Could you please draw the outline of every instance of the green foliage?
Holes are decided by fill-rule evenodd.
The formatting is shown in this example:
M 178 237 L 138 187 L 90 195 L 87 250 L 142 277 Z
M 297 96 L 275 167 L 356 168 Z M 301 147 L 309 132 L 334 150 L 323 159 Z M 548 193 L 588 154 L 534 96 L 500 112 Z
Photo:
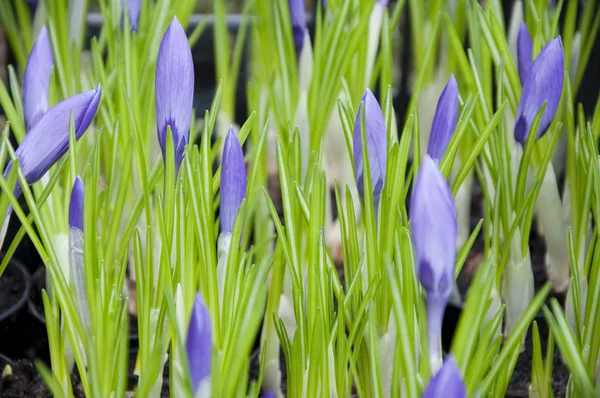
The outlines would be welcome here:
M 398 1 L 383 10 L 378 0 L 332 0 L 312 16 L 314 35 L 303 60 L 297 59 L 287 0 L 246 1 L 236 38 L 228 31 L 226 1 L 212 1 L 213 17 L 205 16 L 187 38 L 197 44 L 212 20 L 217 86 L 210 110 L 196 109 L 191 126 L 191 137 L 178 173 L 175 166 L 175 143 L 169 128 L 163 160 L 156 136 L 154 81 L 158 46 L 169 21 L 176 15 L 185 27 L 195 6 L 194 1 L 143 0 L 138 32 L 131 32 L 128 18 L 121 18 L 121 0 L 101 0 L 98 5 L 105 23 L 88 45 L 72 30 L 67 1 L 42 1 L 33 22 L 24 0 L 0 4 L 0 17 L 17 64 L 8 68 L 8 82 L 0 82 L 0 104 L 8 121 L 0 142 L 0 165 L 12 160 L 16 166 L 0 179 L 0 213 L 11 212 L 23 224 L 0 262 L 0 275 L 26 233 L 45 264 L 50 283 L 43 292 L 51 365 L 36 364 L 54 396 L 72 397 L 71 372 L 75 366 L 86 396 L 124 396 L 127 388 L 130 317 L 137 316 L 139 344 L 135 366 L 137 396 L 159 396 L 165 367 L 169 365 L 171 396 L 193 396 L 185 347 L 189 319 L 196 292 L 201 293 L 209 309 L 213 340 L 211 387 L 213 396 L 258 396 L 266 390 L 282 391 L 279 349 L 285 357 L 287 395 L 292 396 L 420 396 L 437 370 L 429 368 L 425 295 L 417 276 L 407 206 L 425 149 L 430 110 L 438 99 L 425 96 L 454 72 L 460 90 L 458 126 L 439 165 L 451 188 L 459 212 L 482 207 L 475 229 L 469 225 L 457 249 L 456 279 L 475 253 L 480 255 L 449 350 L 456 359 L 469 396 L 502 396 L 506 392 L 525 336 L 532 323 L 533 349 L 530 394 L 541 397 L 552 396 L 552 360 L 559 352 L 570 371 L 569 396 L 592 396 L 600 391 L 595 375 L 600 351 L 600 253 L 597 224 L 600 216 L 599 151 L 600 101 L 592 111 L 574 103 L 600 22 L 593 0 L 578 9 L 575 1 L 526 0 L 524 19 L 532 32 L 534 55 L 550 39 L 560 34 L 565 48 L 565 88 L 556 117 L 543 139 L 531 134 L 523 148 L 515 143 L 512 132 L 521 86 L 500 1 L 439 1 Z M 93 126 L 78 143 L 71 123 L 68 152 L 40 182 L 28 187 L 8 137 L 20 143 L 25 136 L 20 80 L 39 20 L 48 25 L 55 61 L 49 88 L 50 105 L 102 83 L 103 95 Z M 530 241 L 536 218 L 563 217 L 536 206 L 547 185 L 563 189 L 564 230 L 571 277 L 565 306 L 553 299 L 547 282 L 523 308 L 513 329 L 501 334 L 504 319 L 518 311 L 506 303 L 523 293 L 501 283 L 507 271 L 517 263 L 530 273 Z M 231 236 L 219 233 L 222 134 L 235 120 L 235 104 L 244 99 L 249 113 L 237 136 L 244 149 L 248 184 Z M 361 97 L 367 86 L 377 93 L 383 112 L 388 144 L 386 179 L 378 209 L 373 198 L 365 120 L 354 130 Z M 83 258 L 89 325 L 80 314 L 64 245 L 69 233 L 68 216 L 71 187 L 78 174 L 85 181 Z M 401 121 L 394 106 L 392 34 L 399 24 L 411 22 L 410 100 Z M 364 199 L 356 193 L 353 137 L 360 131 L 364 169 Z M 536 315 L 542 310 L 550 330 L 547 346 L 542 346 Z M 241 66 L 249 70 L 245 99 L 236 98 Z M 250 381 L 250 355 L 259 355 L 259 379 Z M 479 185 L 484 200 L 471 207 L 471 184 Z M 13 195 L 15 183 L 20 183 L 29 215 Z M 548 177 L 565 170 L 564 188 Z M 552 161 L 553 153 L 566 148 L 566 161 Z M 530 131 L 537 131 L 545 106 L 541 107 Z

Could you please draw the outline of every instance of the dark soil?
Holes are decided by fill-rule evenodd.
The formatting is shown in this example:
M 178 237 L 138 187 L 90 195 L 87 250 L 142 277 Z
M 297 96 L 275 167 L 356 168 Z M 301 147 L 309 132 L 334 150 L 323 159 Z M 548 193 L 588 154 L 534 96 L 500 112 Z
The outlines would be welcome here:
M 506 395 L 508 397 L 529 397 L 529 385 L 531 381 L 532 357 L 533 352 L 532 345 L 532 333 L 531 328 L 528 331 L 525 346 L 525 351 L 521 353 L 517 361 Z M 555 347 L 553 361 L 553 367 L 552 388 L 554 392 L 554 396 L 557 398 L 565 397 L 569 376 L 569 372 L 562 360 L 559 350 Z M 545 320 L 539 320 L 538 325 L 542 350 L 545 354 L 549 330 Z
M 12 374 L 5 377 L 0 378 L 0 396 L 4 398 L 44 397 L 53 397 L 43 380 L 39 375 L 33 363 L 28 360 L 20 360 L 15 362 L 12 368 Z M 78 373 L 74 372 L 71 376 L 74 397 L 81 398 L 85 397 Z

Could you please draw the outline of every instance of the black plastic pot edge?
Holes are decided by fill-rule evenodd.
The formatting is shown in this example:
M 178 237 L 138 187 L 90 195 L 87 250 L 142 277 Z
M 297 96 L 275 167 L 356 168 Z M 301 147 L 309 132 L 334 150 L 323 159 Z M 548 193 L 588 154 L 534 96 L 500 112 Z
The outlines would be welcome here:
M 20 299 L 11 307 L 6 311 L 0 314 L 0 323 L 8 319 L 15 314 L 20 310 L 24 308 L 30 294 L 31 286 L 31 278 L 27 270 L 21 263 L 14 259 L 11 259 L 7 267 L 7 271 L 10 267 L 14 267 L 19 270 L 23 277 L 25 281 L 25 287 L 22 295 Z
M 32 316 L 35 319 L 39 322 L 44 325 L 46 324 L 45 318 L 45 314 L 39 312 L 32 298 L 32 295 L 30 294 L 27 301 L 28 309 L 29 312 Z M 45 285 L 45 267 L 41 266 L 31 277 L 31 281 L 32 285 L 40 278 L 44 277 L 44 281 L 43 285 Z
M 5 277 L 8 272 L 13 273 L 21 277 L 24 283 L 24 287 L 20 293 L 20 297 L 16 303 L 0 314 L 0 332 L 1 336 L 0 341 L 0 363 L 2 366 L 8 364 L 14 364 L 14 358 L 19 357 L 20 350 L 25 348 L 26 343 L 22 344 L 13 340 L 15 336 L 12 330 L 12 326 L 17 325 L 22 328 L 27 320 L 28 315 L 26 309 L 27 300 L 30 294 L 31 286 L 31 278 L 29 273 L 23 264 L 12 258 L 9 263 L 3 274 L 0 278 Z M 0 374 L 2 370 L 0 367 Z

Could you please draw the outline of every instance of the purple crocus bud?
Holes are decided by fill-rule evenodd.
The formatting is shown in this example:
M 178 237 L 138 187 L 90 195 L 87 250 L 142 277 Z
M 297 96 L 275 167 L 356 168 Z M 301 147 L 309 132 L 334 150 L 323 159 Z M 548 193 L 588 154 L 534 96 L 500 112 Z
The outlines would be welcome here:
M 381 108 L 377 100 L 371 91 L 367 88 L 362 98 L 356 118 L 354 129 L 353 146 L 354 162 L 356 174 L 357 188 L 359 193 L 364 201 L 364 188 L 363 175 L 364 171 L 362 138 L 361 133 L 361 121 L 362 109 L 364 106 L 365 124 L 365 131 L 369 163 L 375 208 L 377 209 L 380 196 L 384 186 L 386 174 L 387 146 L 387 137 L 385 121 Z
M 443 91 L 439 99 L 432 125 L 427 151 L 431 158 L 439 163 L 442 159 L 445 153 L 449 143 L 456 128 L 458 115 L 458 89 L 456 80 L 453 74 L 452 74 Z
M 431 380 L 421 398 L 467 398 L 466 388 L 463 380 L 453 355 L 449 355 L 445 360 L 443 365 Z
M 532 40 L 529 32 L 525 23 L 521 21 L 518 34 L 517 41 L 517 47 L 518 69 L 519 77 L 522 83 L 526 82 L 527 73 L 532 63 Z
M 48 109 L 48 95 L 50 76 L 54 63 L 51 41 L 48 34 L 47 28 L 43 26 L 32 49 L 27 62 L 24 76 L 23 93 L 23 105 L 26 129 L 29 131 L 33 126 Z
M 454 202 L 449 185 L 433 159 L 426 154 L 423 160 L 416 180 L 412 197 L 410 211 L 410 221 L 411 235 L 416 257 L 417 276 L 426 294 L 428 320 L 427 324 L 430 359 L 433 363 L 437 363 L 440 357 L 440 339 L 443 315 L 453 289 L 455 263 L 456 257 L 457 223 Z
M 70 228 L 74 228 L 83 231 L 83 216 L 84 194 L 84 185 L 80 177 L 77 175 L 72 189 L 69 207 L 69 224 Z
M 267 391 L 260 397 L 263 398 L 276 398 L 276 393 L 273 391 Z
M 197 293 L 195 299 L 189 324 L 186 342 L 186 352 L 188 360 L 191 381 L 194 392 L 197 392 L 202 382 L 211 376 L 212 346 L 212 329 L 210 315 L 209 311 L 201 295 Z
M 14 153 L 19 161 L 22 170 L 28 183 L 32 184 L 38 181 L 56 162 L 68 150 L 70 117 L 72 112 L 75 129 L 75 137 L 77 141 L 83 135 L 91 123 L 96 113 L 102 93 L 100 84 L 96 89 L 73 96 L 57 104 L 48 110 L 30 130 Z M 15 196 L 19 197 L 22 191 L 18 183 L 15 189 Z M 9 162 L 4 173 L 5 179 L 13 164 Z
M 122 0 L 122 9 L 125 9 L 125 4 L 127 4 L 128 14 L 129 15 L 130 27 L 132 31 L 137 31 L 138 27 L 139 19 L 139 15 L 141 7 L 141 0 Z
M 227 233 L 232 232 L 238 210 L 242 202 L 246 196 L 246 173 L 243 152 L 236 133 L 231 125 L 225 140 L 223 152 L 221 175 L 220 194 L 220 221 L 221 231 Z
M 194 82 L 194 69 L 191 51 L 186 34 L 178 20 L 175 16 L 162 38 L 158 54 L 155 81 L 156 115 L 159 142 L 165 157 L 167 128 L 170 126 L 172 133 L 175 151 L 175 166 L 178 171 L 184 154 L 184 149 L 189 140 L 193 104 Z
M 537 140 L 548 130 L 558 108 L 563 88 L 564 70 L 564 53 L 561 39 L 559 37 L 548 42 L 538 55 L 526 74 L 526 78 L 523 82 L 523 87 L 517 111 L 514 132 L 515 140 L 524 146 L 534 120 L 545 101 L 546 105 L 536 136 Z
M 297 58 L 301 52 L 304 42 L 306 27 L 306 14 L 304 0 L 288 0 L 291 24 L 294 43 Z
M 31 16 L 33 17 L 37 9 L 38 4 L 38 0 L 26 0 L 26 2 L 30 10 Z

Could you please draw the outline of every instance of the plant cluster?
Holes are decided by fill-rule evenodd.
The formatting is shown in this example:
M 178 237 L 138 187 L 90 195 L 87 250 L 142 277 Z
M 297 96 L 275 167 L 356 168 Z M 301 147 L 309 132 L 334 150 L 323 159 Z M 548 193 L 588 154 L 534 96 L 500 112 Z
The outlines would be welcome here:
M 239 28 L 233 36 L 228 30 L 225 0 L 212 0 L 212 13 L 186 32 L 195 0 L 99 0 L 103 24 L 98 36 L 86 40 L 86 0 L 13 1 L 0 3 L 0 17 L 16 64 L 8 67 L 8 83 L 0 83 L 0 104 L 7 120 L 0 138 L 2 242 L 10 219 L 17 216 L 22 226 L 12 241 L 4 243 L 0 275 L 27 234 L 47 267 L 48 282 L 43 298 L 51 361 L 36 366 L 55 397 L 73 397 L 72 372 L 76 372 L 87 397 L 126 396 L 130 317 L 137 320 L 139 347 L 134 368 L 136 397 L 157 397 L 168 380 L 171 397 L 345 396 L 462 397 L 504 396 L 529 329 L 534 339 L 529 396 L 553 397 L 553 357 L 559 354 L 569 369 L 568 397 L 600 396 L 600 100 L 593 110 L 575 102 L 600 24 L 597 1 L 516 0 L 506 23 L 501 1 L 337 0 L 318 2 L 314 13 L 307 13 L 303 0 L 246 0 Z M 195 107 L 194 47 L 211 21 L 217 86 L 209 111 Z M 410 100 L 404 110 L 395 107 L 394 31 L 410 23 Z M 530 243 L 534 234 L 545 242 L 545 283 L 535 287 Z M 449 302 L 462 311 L 448 348 L 442 345 L 443 317 Z M 238 85 L 244 83 L 249 112 L 245 120 L 235 120 Z M 540 346 L 539 321 L 549 324 L 548 347 Z M 467 292 L 458 288 L 457 278 L 469 270 L 471 277 Z M 240 67 L 248 69 L 247 81 L 239 82 Z M 253 357 L 259 376 L 250 377 Z

